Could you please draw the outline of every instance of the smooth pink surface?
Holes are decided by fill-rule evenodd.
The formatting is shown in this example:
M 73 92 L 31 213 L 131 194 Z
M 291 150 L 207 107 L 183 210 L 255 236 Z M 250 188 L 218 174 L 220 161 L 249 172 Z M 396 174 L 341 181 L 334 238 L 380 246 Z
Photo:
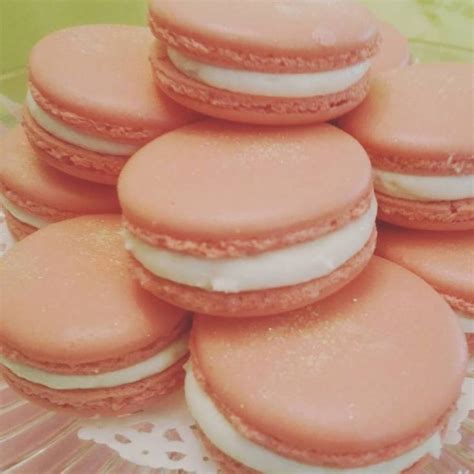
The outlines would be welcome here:
M 408 39 L 401 34 L 394 26 L 386 22 L 380 21 L 378 26 L 382 41 L 380 47 L 378 54 L 372 59 L 372 72 L 376 74 L 394 69 L 397 69 L 405 67 L 409 65 L 411 60 L 410 49 Z
M 388 455 L 391 447 L 420 436 L 425 437 L 434 429 L 459 395 L 467 361 L 466 343 L 453 312 L 442 298 L 420 278 L 387 260 L 374 257 L 362 274 L 335 295 L 313 305 L 292 313 L 260 319 L 232 320 L 199 315 L 195 320 L 191 346 L 193 359 L 210 395 L 228 416 L 235 415 L 234 423 L 239 426 L 239 418 L 247 428 L 242 428 L 244 434 L 265 444 L 271 436 L 289 450 L 309 450 L 314 459 L 329 454 L 338 456 L 355 455 L 381 450 Z
M 440 232 L 434 232 L 405 229 L 385 224 L 379 224 L 378 231 L 377 254 L 390 260 L 410 270 L 421 277 L 443 294 L 460 298 L 472 304 L 474 310 L 474 231 Z
M 471 64 L 440 63 L 438 64 L 420 64 L 378 75 L 374 80 L 368 96 L 360 106 L 339 120 L 338 125 L 357 139 L 366 149 L 371 157 L 374 166 L 384 169 L 393 169 L 400 172 L 425 175 L 434 174 L 472 174 L 474 167 L 473 155 L 474 143 L 474 135 L 472 125 L 474 71 Z M 417 162 L 423 162 L 423 166 L 417 166 Z
M 57 364 L 63 367 L 77 364 L 96 363 L 117 358 L 117 366 L 132 352 L 142 350 L 161 342 L 167 344 L 178 326 L 183 323 L 185 312 L 160 301 L 142 289 L 133 281 L 128 269 L 128 259 L 120 234 L 120 217 L 115 215 L 81 217 L 53 224 L 33 234 L 15 245 L 2 259 L 0 274 L 2 285 L 2 301 L 0 318 L 0 344 L 18 352 L 22 356 L 35 362 Z
M 238 125 L 214 120 L 207 120 L 177 130 L 157 139 L 136 153 L 126 165 L 119 179 L 119 197 L 124 215 L 133 224 L 148 230 L 184 239 L 217 241 L 229 239 L 246 239 L 270 237 L 313 226 L 324 220 L 337 218 L 339 214 L 349 211 L 368 195 L 372 186 L 370 164 L 365 152 L 355 140 L 331 125 L 279 128 Z
M 38 42 L 32 50 L 29 61 L 29 69 L 30 81 L 44 99 L 53 103 L 46 109 L 50 112 L 59 112 L 58 117 L 76 127 L 100 136 L 109 134 L 108 129 L 113 128 L 116 135 L 120 135 L 118 127 L 123 127 L 122 139 L 130 138 L 126 128 L 143 133 L 144 136 L 134 141 L 146 141 L 163 132 L 178 127 L 196 119 L 197 115 L 181 107 L 156 91 L 148 61 L 148 56 L 153 38 L 147 28 L 121 25 L 84 25 L 54 32 Z M 88 120 L 100 123 L 101 127 L 91 126 Z M 73 114 L 78 116 L 82 119 L 74 119 Z

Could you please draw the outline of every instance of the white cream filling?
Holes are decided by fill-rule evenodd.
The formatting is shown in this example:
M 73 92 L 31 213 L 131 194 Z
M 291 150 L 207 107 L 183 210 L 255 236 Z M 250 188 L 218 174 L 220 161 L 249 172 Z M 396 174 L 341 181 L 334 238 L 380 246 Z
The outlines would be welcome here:
M 16 375 L 21 378 L 53 389 L 62 390 L 87 389 L 93 389 L 113 387 L 131 383 L 141 380 L 164 371 L 170 367 L 185 355 L 188 351 L 188 334 L 186 334 L 155 355 L 134 365 L 113 371 L 88 375 L 77 375 L 61 374 L 49 372 L 12 360 L 0 355 L 0 363 L 6 367 Z
M 29 90 L 26 97 L 26 104 L 29 112 L 38 125 L 54 136 L 66 142 L 94 152 L 122 156 L 130 156 L 140 148 L 140 146 L 118 142 L 113 140 L 105 139 L 97 137 L 80 132 L 57 119 L 43 110 L 34 99 Z
M 444 176 L 420 176 L 403 174 L 381 170 L 374 168 L 374 186 L 376 190 L 384 194 L 398 198 L 410 200 L 427 201 L 433 201 L 456 200 L 470 198 L 474 198 L 474 175 Z
M 441 437 L 438 432 L 420 445 L 404 454 L 381 463 L 357 468 L 336 468 L 304 464 L 284 457 L 261 446 L 247 439 L 238 432 L 217 408 L 211 399 L 200 386 L 193 374 L 191 364 L 186 366 L 185 395 L 188 408 L 193 417 L 206 436 L 219 450 L 248 467 L 266 473 L 283 474 L 287 473 L 298 474 L 398 474 L 429 453 L 438 458 L 442 447 Z
M 455 313 L 458 317 L 458 319 L 460 326 L 464 333 L 470 334 L 474 334 L 474 318 L 456 310 L 454 310 Z
M 371 65 L 369 60 L 364 61 L 347 67 L 334 70 L 310 73 L 267 73 L 220 67 L 198 61 L 181 53 L 172 47 L 168 47 L 167 51 L 169 59 L 178 70 L 187 76 L 213 87 L 240 93 L 274 97 L 284 97 L 293 98 L 317 96 L 336 93 L 343 91 L 355 84 L 365 75 Z
M 33 227 L 38 229 L 47 225 L 52 222 L 42 217 L 37 216 L 21 208 L 7 199 L 4 195 L 0 193 L 0 204 L 11 214 L 17 219 L 22 222 Z
M 328 275 L 351 258 L 365 246 L 373 231 L 377 209 L 376 201 L 374 197 L 367 212 L 345 226 L 311 241 L 278 250 L 268 251 L 261 254 L 237 258 L 211 259 L 187 255 L 150 245 L 127 231 L 124 231 L 125 246 L 142 265 L 156 276 L 179 283 L 208 290 L 231 293 L 287 286 L 298 284 Z

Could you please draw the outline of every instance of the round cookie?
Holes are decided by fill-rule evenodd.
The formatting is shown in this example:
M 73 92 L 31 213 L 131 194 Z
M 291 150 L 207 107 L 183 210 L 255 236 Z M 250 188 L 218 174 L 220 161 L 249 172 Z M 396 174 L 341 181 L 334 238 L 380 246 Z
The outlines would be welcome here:
M 336 2 L 284 2 L 273 0 L 262 0 L 246 3 L 243 9 L 241 1 L 217 2 L 207 7 L 198 2 L 178 2 L 171 0 L 151 0 L 149 9 L 151 30 L 159 40 L 151 54 L 152 65 L 159 88 L 176 101 L 194 110 L 215 117 L 239 122 L 276 125 L 321 122 L 340 116 L 357 106 L 367 94 L 371 58 L 377 53 L 379 40 L 376 20 L 367 8 L 355 2 L 340 0 Z
M 382 41 L 381 40 L 380 50 L 372 61 L 372 72 L 376 74 L 395 69 L 399 69 L 408 66 L 411 62 L 411 55 L 408 41 L 394 26 L 387 22 L 381 21 L 379 23 L 379 30 Z
M 355 137 L 369 153 L 374 167 L 374 184 L 379 205 L 379 218 L 388 222 L 405 227 L 432 230 L 463 230 L 474 229 L 474 136 L 472 128 L 473 92 L 473 70 L 471 64 L 440 63 L 417 65 L 379 75 L 374 79 L 369 95 L 361 106 L 338 121 L 340 127 Z
M 66 173 L 88 180 L 108 184 L 115 184 L 119 173 L 127 158 L 147 142 L 164 133 L 197 119 L 198 115 L 183 108 L 156 91 L 149 67 L 148 56 L 153 37 L 146 28 L 120 25 L 85 25 L 57 31 L 40 40 L 32 50 L 29 61 L 29 87 L 24 114 L 24 124 L 28 137 L 40 156 L 49 164 Z
M 239 321 L 203 315 L 195 316 L 190 343 L 192 364 L 186 368 L 185 392 L 188 408 L 195 419 L 203 439 L 225 471 L 234 473 L 287 472 L 298 474 L 347 473 L 400 474 L 431 453 L 436 454 L 442 445 L 442 433 L 452 409 L 460 394 L 467 363 L 466 343 L 452 311 L 443 299 L 419 277 L 389 261 L 374 257 L 363 272 L 340 292 L 320 302 L 288 314 Z
M 133 257 L 135 275 L 143 286 L 162 299 L 193 311 L 229 316 L 267 315 L 301 307 L 335 292 L 358 274 L 370 259 L 374 249 L 376 204 L 373 194 L 370 163 L 364 149 L 347 134 L 329 124 L 279 128 L 253 126 L 206 120 L 179 129 L 155 140 L 132 157 L 120 176 L 118 190 L 124 218 L 126 246 Z
M 405 229 L 386 224 L 381 224 L 378 229 L 379 235 L 376 251 L 377 254 L 406 268 L 421 277 L 441 294 L 459 317 L 459 322 L 466 335 L 470 350 L 474 355 L 474 231 L 456 232 L 446 232 L 442 233 Z
M 113 187 L 85 181 L 66 175 L 43 163 L 37 158 L 20 125 L 7 133 L 0 141 L 0 203 L 5 211 L 7 224 L 16 238 L 20 239 L 42 227 L 54 222 L 86 214 L 119 213 L 120 209 L 116 192 Z
M 0 370 L 6 381 L 23 396 L 54 410 L 67 410 L 83 415 L 114 415 L 132 413 L 156 402 L 159 397 L 181 386 L 184 374 L 182 366 L 187 357 L 187 337 L 190 321 L 186 312 L 158 300 L 135 284 L 128 271 L 128 257 L 123 247 L 120 235 L 120 217 L 115 215 L 79 217 L 50 225 L 18 243 L 2 259 L 0 269 L 2 285 L 2 309 L 0 317 Z

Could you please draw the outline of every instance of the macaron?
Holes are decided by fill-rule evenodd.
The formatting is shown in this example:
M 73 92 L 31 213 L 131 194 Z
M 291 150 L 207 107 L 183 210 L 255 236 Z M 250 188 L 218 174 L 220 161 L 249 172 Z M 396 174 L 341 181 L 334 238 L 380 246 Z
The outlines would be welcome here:
M 184 376 L 182 365 L 187 358 L 187 344 L 190 322 L 187 312 L 160 301 L 139 287 L 130 276 L 127 266 L 128 259 L 120 235 L 120 217 L 115 215 L 83 216 L 54 224 L 42 229 L 15 245 L 2 259 L 0 270 L 2 285 L 2 309 L 0 317 L 0 370 L 6 381 L 21 395 L 52 410 L 67 410 L 83 415 L 114 415 L 132 413 L 154 403 L 162 396 L 181 386 Z
M 158 40 L 151 54 L 151 62 L 159 88 L 173 99 L 189 108 L 214 117 L 240 122 L 272 125 L 297 124 L 326 121 L 342 115 L 357 106 L 364 98 L 368 91 L 370 60 L 378 51 L 379 39 L 377 21 L 365 6 L 346 0 L 326 2 L 262 0 L 246 3 L 244 8 L 239 0 L 206 3 L 194 1 L 151 0 L 149 7 L 150 26 Z
M 405 227 L 432 230 L 463 230 L 474 229 L 474 136 L 472 126 L 472 112 L 474 108 L 473 69 L 471 64 L 439 63 L 435 64 L 420 64 L 378 75 L 374 80 L 368 97 L 361 106 L 338 121 L 340 127 L 355 137 L 367 150 L 374 166 L 375 188 L 379 205 L 379 218 L 390 223 Z
M 466 335 L 470 350 L 474 354 L 474 231 L 437 233 L 436 232 L 411 230 L 385 224 L 379 226 L 379 238 L 376 253 L 408 269 L 421 277 L 433 287 L 442 295 L 458 316 L 461 327 Z
M 24 114 L 24 125 L 29 139 L 41 158 L 51 165 L 66 173 L 88 180 L 108 184 L 116 184 L 117 177 L 127 158 L 147 142 L 164 133 L 197 119 L 198 115 L 183 108 L 156 91 L 149 67 L 148 56 L 153 37 L 146 28 L 120 25 L 85 25 L 57 31 L 40 40 L 32 49 L 29 61 L 29 85 Z
M 398 474 L 421 462 L 429 454 L 438 455 L 442 444 L 442 434 L 452 410 L 460 395 L 467 362 L 466 343 L 452 311 L 443 299 L 419 277 L 391 262 L 374 257 L 363 272 L 340 292 L 320 302 L 285 315 L 239 320 L 200 315 L 195 318 L 190 340 L 191 360 L 185 379 L 185 394 L 188 407 L 198 426 L 199 432 L 212 457 L 221 464 L 223 471 L 242 474 L 275 472 L 298 474 L 345 473 Z
M 0 203 L 4 209 L 8 226 L 15 237 L 20 239 L 53 222 L 88 214 L 120 213 L 120 208 L 115 188 L 95 183 L 84 181 L 62 173 L 39 160 L 27 139 L 21 127 L 17 126 L 6 134 L 0 141 Z
M 125 244 L 131 255 L 134 274 L 145 288 L 164 300 L 190 310 L 226 316 L 256 316 L 282 312 L 306 305 L 336 291 L 356 276 L 368 262 L 374 250 L 376 203 L 373 194 L 370 162 L 363 148 L 350 136 L 329 124 L 294 127 L 267 127 L 230 123 L 209 119 L 182 128 L 157 139 L 135 154 L 125 167 L 119 179 L 118 189 L 123 215 Z
M 378 25 L 381 38 L 380 52 L 372 59 L 372 72 L 376 74 L 395 69 L 403 68 L 411 64 L 411 56 L 410 47 L 407 38 L 400 33 L 392 24 L 381 20 Z

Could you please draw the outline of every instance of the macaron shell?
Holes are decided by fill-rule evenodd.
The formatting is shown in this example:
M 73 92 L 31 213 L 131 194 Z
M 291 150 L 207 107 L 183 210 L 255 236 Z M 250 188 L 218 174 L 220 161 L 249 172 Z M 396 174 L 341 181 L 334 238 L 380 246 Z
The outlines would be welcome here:
M 246 2 L 244 9 L 240 1 L 213 2 L 154 0 L 150 2 L 150 14 L 153 31 L 167 43 L 214 64 L 239 66 L 243 69 L 291 72 L 332 69 L 355 63 L 372 56 L 378 45 L 377 22 L 367 8 L 357 3 L 343 0 L 332 2 L 283 2 L 272 0 L 261 0 L 257 2 Z
M 472 132 L 473 88 L 473 70 L 471 64 L 439 63 L 437 64 L 418 64 L 402 69 L 381 74 L 374 78 L 369 94 L 360 107 L 339 119 L 338 125 L 357 139 L 367 150 L 375 167 L 396 171 L 402 165 L 405 173 L 425 175 L 442 175 L 474 174 L 473 152 L 474 146 L 474 136 Z M 416 164 L 420 161 L 430 161 L 434 165 L 421 170 Z M 398 166 L 392 166 L 384 158 L 398 157 Z
M 431 201 L 427 202 L 407 200 L 397 198 L 385 195 L 380 193 L 376 193 L 378 205 L 378 218 L 383 221 L 403 227 L 422 230 L 443 231 L 453 231 L 474 230 L 474 199 L 470 199 L 451 201 Z
M 133 383 L 111 388 L 83 390 L 54 390 L 44 386 L 32 383 L 24 379 L 20 378 L 4 367 L 0 367 L 0 372 L 11 387 L 23 397 L 50 410 L 70 412 L 82 416 L 116 416 L 134 413 L 157 404 L 161 396 L 168 394 L 182 385 L 184 376 L 183 365 L 186 359 L 182 359 L 163 372 Z
M 324 122 L 341 116 L 358 106 L 368 93 L 369 85 L 369 77 L 368 73 L 359 81 L 348 89 L 337 93 L 303 98 L 280 98 L 250 95 L 214 88 L 192 79 L 183 74 L 172 65 L 168 58 L 163 58 L 152 56 L 151 61 L 159 88 L 172 99 L 184 106 L 203 114 L 222 119 L 237 122 L 270 125 L 293 125 Z
M 117 194 L 115 189 L 108 186 L 103 186 L 76 179 L 62 173 L 42 163 L 29 143 L 21 127 L 17 127 L 4 136 L 1 143 L 0 164 L 0 189 L 10 190 L 23 201 L 31 201 L 31 204 L 37 208 L 45 207 L 49 208 L 49 215 L 54 209 L 62 212 L 66 211 L 77 214 L 116 213 L 120 212 Z
M 2 351 L 29 364 L 55 372 L 89 373 L 123 367 L 137 362 L 162 349 L 184 331 L 187 318 L 186 312 L 160 301 L 134 283 L 128 272 L 128 256 L 124 248 L 120 234 L 120 218 L 117 214 L 79 217 L 47 226 L 18 243 L 2 258 L 0 270 L 3 284 L 0 340 Z
M 161 299 L 175 305 L 192 311 L 224 317 L 239 317 L 266 316 L 296 309 L 322 299 L 336 292 L 357 276 L 368 263 L 375 249 L 376 232 L 374 231 L 370 240 L 358 253 L 345 263 L 327 276 L 315 279 L 305 283 L 285 287 L 263 290 L 234 293 L 212 292 L 189 286 L 184 285 L 160 278 L 152 274 L 133 258 L 131 268 L 134 275 L 142 287 Z
M 214 461 L 217 462 L 225 474 L 260 474 L 260 472 L 248 467 L 228 456 L 211 443 L 209 439 L 205 435 L 199 427 L 196 430 L 197 435 L 198 435 L 201 442 Z
M 200 439 L 206 450 L 226 474 L 261 474 L 260 471 L 257 471 L 246 466 L 231 458 L 214 446 L 198 427 L 196 431 Z M 430 457 L 426 456 L 408 469 L 404 470 L 401 474 L 415 474 L 429 461 Z
M 441 293 L 459 298 L 472 305 L 472 312 L 474 317 L 474 231 L 458 232 L 446 232 L 442 233 L 405 229 L 385 224 L 381 224 L 378 229 L 379 233 L 376 252 L 380 256 L 392 261 L 408 269 L 421 277 Z
M 83 25 L 54 32 L 38 42 L 32 50 L 29 61 L 29 77 L 35 92 L 35 97 L 46 111 L 74 127 L 98 136 L 109 136 L 122 141 L 143 143 L 168 130 L 178 127 L 196 119 L 197 115 L 174 103 L 155 89 L 148 61 L 149 49 L 153 38 L 147 28 L 121 25 Z
M 56 138 L 44 130 L 33 120 L 28 111 L 24 108 L 23 115 L 23 125 L 26 135 L 38 158 L 42 160 L 48 165 L 70 176 L 100 184 L 111 185 L 116 185 L 119 174 L 126 162 L 126 158 L 118 156 L 101 154 L 70 144 Z
M 4 209 L 5 220 L 8 228 L 16 240 L 21 240 L 37 230 L 37 229 L 16 219 L 13 215 Z
M 265 318 L 240 321 L 200 315 L 195 318 L 191 342 L 193 369 L 210 397 L 244 436 L 287 456 L 316 464 L 348 466 L 351 461 L 356 465 L 365 465 L 398 455 L 426 438 L 443 424 L 460 392 L 467 362 L 466 343 L 453 312 L 442 298 L 423 280 L 399 266 L 375 256 L 360 276 L 332 297 L 293 313 Z
M 376 74 L 408 66 L 411 62 L 411 55 L 408 41 L 394 26 L 387 22 L 380 21 L 378 26 L 382 41 L 381 42 L 380 49 L 376 56 L 372 59 L 372 73 Z
M 370 162 L 363 148 L 351 137 L 330 125 L 282 128 L 257 127 L 206 120 L 173 131 L 145 146 L 129 160 L 120 177 L 118 187 L 120 201 L 125 218 L 133 224 L 151 232 L 165 234 L 176 239 L 200 242 L 216 242 L 234 240 L 266 239 L 326 223 L 355 208 L 370 195 L 372 187 Z
M 468 346 L 469 354 L 470 352 L 471 357 L 474 357 L 474 334 L 466 334 L 466 338 Z

